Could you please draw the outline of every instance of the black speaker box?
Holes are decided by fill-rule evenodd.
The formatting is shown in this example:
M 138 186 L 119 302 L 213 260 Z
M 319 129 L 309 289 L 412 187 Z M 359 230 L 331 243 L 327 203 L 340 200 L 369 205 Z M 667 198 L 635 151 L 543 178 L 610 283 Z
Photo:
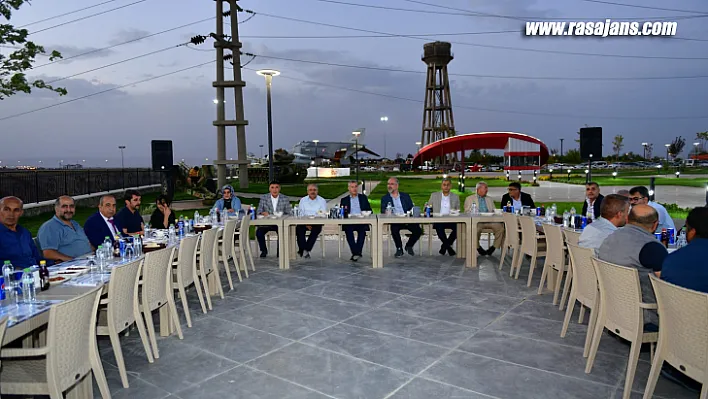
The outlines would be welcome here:
M 154 140 L 151 142 L 152 148 L 152 167 L 154 171 L 168 171 L 172 168 L 173 164 L 173 155 L 172 140 Z
M 590 159 L 592 153 L 593 159 L 598 160 L 602 157 L 602 127 L 587 127 L 580 129 L 580 151 L 581 159 L 586 161 Z

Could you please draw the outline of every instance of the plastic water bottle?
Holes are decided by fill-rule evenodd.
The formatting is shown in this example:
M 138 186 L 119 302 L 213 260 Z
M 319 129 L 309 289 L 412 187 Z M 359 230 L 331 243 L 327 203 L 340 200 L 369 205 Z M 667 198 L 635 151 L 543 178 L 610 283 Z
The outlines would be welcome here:
M 134 253 L 135 257 L 138 257 L 142 255 L 142 251 L 143 241 L 141 236 L 140 235 L 136 235 L 134 239 Z
M 393 211 L 393 207 L 391 203 L 388 203 L 386 207 L 386 215 L 392 215 Z
M 568 227 L 570 226 L 570 212 L 566 210 L 563 214 L 563 226 L 567 228 Z
M 175 227 L 172 223 L 169 227 L 168 232 L 168 240 L 171 245 L 175 240 L 175 238 L 176 232 Z
M 22 279 L 22 294 L 23 302 L 30 303 L 36 300 L 36 294 L 34 280 L 32 273 L 30 268 L 25 268 L 23 272 Z
M 200 215 L 198 211 L 195 211 L 194 216 L 194 223 L 200 223 Z
M 8 299 L 12 299 L 15 298 L 15 287 L 16 283 L 14 280 L 14 268 L 10 261 L 6 260 L 4 263 L 2 270 L 2 274 L 4 282 L 4 288 L 6 295 L 4 296 Z
M 105 248 L 111 248 L 112 246 L 112 242 L 109 236 L 106 236 L 103 242 L 102 246 L 104 249 L 105 251 Z M 98 253 L 98 250 L 97 251 Z
M 477 205 L 476 203 L 472 203 L 471 212 L 474 216 L 478 215 L 478 210 Z
M 681 232 L 677 238 L 676 242 L 676 246 L 677 248 L 681 248 L 687 245 L 687 241 L 685 232 L 683 231 L 681 231 Z

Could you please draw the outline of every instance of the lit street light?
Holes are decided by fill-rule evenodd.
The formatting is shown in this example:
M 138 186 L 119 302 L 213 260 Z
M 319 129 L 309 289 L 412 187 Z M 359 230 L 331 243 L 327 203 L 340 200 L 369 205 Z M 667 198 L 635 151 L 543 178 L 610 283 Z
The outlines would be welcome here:
M 124 154 L 123 150 L 126 149 L 126 146 L 119 146 L 118 148 L 120 149 L 121 153 L 121 168 L 124 169 Z
M 259 75 L 265 77 L 267 92 L 267 110 L 268 132 L 268 145 L 269 181 L 273 181 L 274 177 L 273 152 L 272 127 L 272 119 L 271 94 L 272 78 L 281 74 L 278 70 L 263 69 L 256 72 Z
M 646 155 L 646 151 L 649 144 L 650 143 L 644 142 L 642 144 L 644 151 L 644 157 L 645 161 L 647 157 Z
M 312 140 L 315 144 L 315 154 L 313 162 L 312 160 L 312 165 L 315 166 L 316 170 L 316 178 L 318 178 L 318 166 L 316 160 L 317 160 L 318 152 L 318 144 L 320 140 L 318 139 L 314 139 L 316 140 Z
M 361 136 L 361 131 L 353 131 L 352 133 L 355 137 L 355 149 L 356 169 L 356 176 L 357 184 L 359 184 L 359 169 L 360 169 L 358 153 L 359 149 L 358 141 L 360 134 Z
M 386 132 L 386 128 L 385 125 L 383 130 L 384 148 L 384 159 L 388 158 L 387 157 L 387 151 Z M 380 121 L 384 123 L 384 126 L 389 119 L 387 116 L 382 116 L 380 119 Z

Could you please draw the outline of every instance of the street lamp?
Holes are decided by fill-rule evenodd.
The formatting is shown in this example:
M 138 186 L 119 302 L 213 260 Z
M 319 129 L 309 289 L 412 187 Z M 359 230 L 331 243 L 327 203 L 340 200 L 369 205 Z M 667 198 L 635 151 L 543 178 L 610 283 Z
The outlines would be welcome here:
M 124 154 L 123 150 L 127 147 L 122 145 L 118 147 L 120 149 L 121 153 L 121 168 L 124 169 Z
M 352 132 L 355 138 L 355 149 L 356 169 L 356 175 L 357 185 L 359 182 L 359 168 L 360 170 L 359 163 L 359 159 L 358 154 L 359 148 L 358 141 L 360 134 L 361 136 L 361 131 L 356 130 Z
M 570 179 L 570 176 L 572 171 L 571 169 L 567 169 L 567 181 L 571 180 Z
M 263 150 L 264 145 L 262 144 L 259 145 L 260 151 L 260 158 L 259 158 L 262 163 L 263 154 L 262 156 Z
M 271 100 L 271 95 L 272 77 L 280 75 L 280 72 L 276 70 L 267 69 L 257 70 L 256 74 L 265 77 L 267 92 L 267 109 L 268 131 L 268 139 L 269 173 L 269 181 L 273 182 L 274 175 L 273 154 L 272 131 L 272 123 Z
M 385 125 L 383 130 L 384 146 L 384 159 L 388 158 L 387 157 L 387 153 L 386 132 L 386 128 Z M 384 123 L 384 126 L 388 121 L 388 117 L 386 116 L 382 116 L 380 119 L 380 121 Z
M 552 168 L 550 169 L 549 170 L 550 175 L 549 180 L 552 180 L 553 178 L 553 170 Z
M 645 161 L 647 157 L 646 155 L 646 151 L 649 144 L 647 142 L 643 142 L 642 144 L 644 152 L 644 157 Z
M 694 145 L 694 149 L 695 155 L 698 155 L 698 146 L 701 144 L 698 142 L 694 142 L 693 145 Z
M 318 178 L 318 168 L 316 160 L 317 160 L 318 150 L 318 144 L 320 140 L 316 139 L 315 140 L 311 140 L 315 143 L 315 156 L 312 164 L 315 166 L 316 170 L 316 178 Z
M 615 169 L 612 174 L 614 180 L 615 178 L 616 180 L 617 172 Z

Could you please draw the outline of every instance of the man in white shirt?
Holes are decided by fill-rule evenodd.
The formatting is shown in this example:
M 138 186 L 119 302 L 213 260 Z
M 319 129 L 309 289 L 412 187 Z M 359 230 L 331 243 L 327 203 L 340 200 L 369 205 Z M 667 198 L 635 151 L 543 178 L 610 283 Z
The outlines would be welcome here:
M 308 184 L 307 188 L 308 196 L 302 198 L 299 203 L 299 214 L 302 216 L 315 216 L 319 215 L 326 216 L 327 208 L 327 204 L 326 200 L 318 195 L 318 188 L 316 184 Z M 322 225 L 297 225 L 296 232 L 298 248 L 298 253 L 301 257 L 310 258 L 310 254 L 319 234 L 322 232 Z M 311 231 L 309 237 L 305 236 L 307 231 Z
M 632 206 L 639 205 L 649 205 L 657 211 L 659 218 L 659 224 L 655 232 L 656 233 L 661 233 L 663 228 L 670 229 L 676 229 L 673 220 L 664 206 L 653 201 L 649 201 L 649 190 L 643 186 L 637 186 L 630 189 L 630 203 Z
M 624 226 L 627 222 L 629 211 L 629 198 L 616 194 L 610 194 L 603 198 L 600 217 L 588 225 L 583 231 L 579 239 L 579 246 L 593 249 L 597 252 L 606 237 L 619 228 Z

